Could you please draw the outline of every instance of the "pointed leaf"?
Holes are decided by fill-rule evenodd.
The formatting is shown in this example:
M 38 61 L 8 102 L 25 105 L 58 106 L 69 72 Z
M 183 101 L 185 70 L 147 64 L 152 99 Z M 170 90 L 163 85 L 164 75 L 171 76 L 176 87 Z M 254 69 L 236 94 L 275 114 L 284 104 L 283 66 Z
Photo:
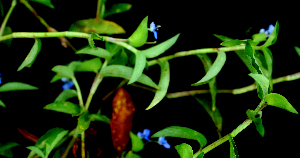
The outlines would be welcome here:
M 132 35 L 128 38 L 129 42 L 129 44 L 133 46 L 134 47 L 138 47 L 142 46 L 146 43 L 148 36 L 148 16 L 146 16 L 142 21 L 138 27 Z
M 141 52 L 137 52 L 139 53 L 136 53 L 136 57 L 135 64 L 132 75 L 128 83 L 128 84 L 132 84 L 133 82 L 137 81 L 137 79 L 141 76 L 146 65 L 146 59 L 145 55 Z
M 141 158 L 141 156 L 132 152 L 133 151 L 129 151 L 126 156 L 125 158 Z
M 68 89 L 70 90 L 63 90 L 60 94 L 55 100 L 55 102 L 65 101 L 71 98 L 76 97 L 77 97 L 77 91 L 73 89 Z
M 183 143 L 179 145 L 174 146 L 176 147 L 175 148 L 180 156 L 180 158 L 193 158 L 193 152 L 192 148 L 189 144 Z
M 265 100 L 267 103 L 269 105 L 281 108 L 293 113 L 298 114 L 298 112 L 294 108 L 288 101 L 285 97 L 279 94 L 275 93 L 272 93 L 268 94 L 265 98 Z
M 76 115 L 80 113 L 80 107 L 76 104 L 74 104 L 70 102 L 66 101 L 61 101 L 63 102 L 54 102 L 49 104 L 44 107 L 44 109 L 51 110 L 59 112 L 67 113 L 68 114 Z
M 204 156 L 204 152 L 202 152 L 196 157 L 199 158 L 203 158 Z
M 37 154 L 43 158 L 45 157 L 45 156 L 42 150 L 39 148 L 35 146 L 29 146 L 25 148 L 29 149 Z
M 99 47 L 93 48 L 89 47 L 91 46 L 87 46 L 77 51 L 76 54 L 87 54 L 96 56 L 102 58 L 106 59 L 110 59 L 111 57 L 111 53 L 108 51 L 104 49 Z
M 235 52 L 240 58 L 244 63 L 251 73 L 257 73 L 257 70 L 253 67 L 251 57 L 247 55 L 246 55 L 244 51 L 235 51 Z
M 171 127 L 164 128 L 164 129 L 157 132 L 153 135 L 150 137 L 176 137 L 190 139 L 197 140 L 199 143 L 201 148 L 205 146 L 207 143 L 207 141 L 205 137 L 200 133 L 192 129 L 186 127 L 174 126 L 169 126 Z
M 87 129 L 88 129 L 89 126 L 91 121 L 90 117 L 88 113 L 89 112 L 86 112 L 82 114 L 78 119 L 78 126 L 77 124 L 78 129 L 78 133 L 81 133 Z
M 248 42 L 247 41 L 245 48 L 245 54 L 249 56 L 251 59 L 253 67 L 254 67 L 259 74 L 263 74 L 263 73 L 256 60 L 253 49 L 250 43 Z
M 234 39 L 231 38 L 226 36 L 214 34 L 213 35 L 222 41 L 229 41 Z
M 275 25 L 275 27 L 272 33 L 268 38 L 266 42 L 261 46 L 260 47 L 264 48 L 269 46 L 273 44 L 275 44 L 275 43 L 277 40 L 279 29 L 279 25 L 278 20 Z
M 159 63 L 159 64 L 161 68 L 161 74 L 159 84 L 158 83 L 159 88 L 155 93 L 155 94 L 154 98 L 150 104 L 146 109 L 147 110 L 151 109 L 153 107 L 159 103 L 165 96 L 167 92 L 169 86 L 170 80 L 170 68 L 169 64 L 167 60 L 164 61 Z
M 154 58 L 160 55 L 166 51 L 167 50 L 174 45 L 178 38 L 180 34 L 178 34 L 176 35 L 171 38 L 167 40 L 162 43 L 158 44 L 159 45 L 154 46 L 142 51 L 145 54 L 146 58 Z
M 97 73 L 98 72 L 102 65 L 102 63 L 100 59 L 98 58 L 92 58 L 94 59 L 84 61 L 80 66 L 76 67 L 76 70 L 74 70 L 80 72 L 84 71 L 88 71 Z
M 226 56 L 225 52 L 221 51 L 218 51 L 218 55 L 215 61 L 209 70 L 206 74 L 201 80 L 196 83 L 192 84 L 192 86 L 198 86 L 204 84 L 208 82 L 214 77 L 218 74 L 224 65 L 226 60 Z
M 239 157 L 238 153 L 237 148 L 233 139 L 229 134 L 230 151 L 230 158 L 239 158 Z
M 19 82 L 9 82 L 7 83 L 6 83 L 1 86 L 0 87 L 0 92 L 13 91 L 29 90 L 38 90 L 38 88 L 30 85 L 28 84 L 23 83 Z
M 259 42 L 267 40 L 266 39 L 266 34 L 264 33 L 260 33 L 252 35 L 252 38 L 254 42 Z
M 20 66 L 17 71 L 19 71 L 23 69 L 23 68 L 27 66 L 28 67 L 30 67 L 32 65 L 41 49 L 41 40 L 39 39 L 35 39 L 35 42 L 29 53 L 23 62 Z
M 273 88 L 273 82 L 272 78 L 273 66 L 273 57 L 272 53 L 269 48 L 263 48 L 262 50 L 264 55 L 268 71 L 269 75 L 268 73 L 268 78 L 270 82 L 270 89 L 272 92 Z
M 0 145 L 0 152 L 3 151 L 8 150 L 13 147 L 17 146 L 20 144 L 13 142 L 8 142 L 2 145 Z
M 51 4 L 51 0 L 31 0 L 29 1 L 34 1 L 42 4 L 50 8 L 54 9 L 54 7 L 52 3 Z
M 298 55 L 300 56 L 300 48 L 296 46 L 294 48 Z
M 222 46 L 229 47 L 243 44 L 246 42 L 239 40 L 227 40 L 229 41 L 225 41 L 221 43 Z
M 107 66 L 101 70 L 100 75 L 104 76 L 105 77 L 118 77 L 122 78 L 127 79 L 129 80 L 133 73 L 133 68 L 121 65 L 109 65 L 111 66 Z M 157 89 L 160 88 L 152 81 L 153 80 L 144 74 L 142 74 L 137 80 L 137 82 L 144 84 Z
M 254 116 L 257 114 L 253 113 L 253 110 L 248 109 L 246 112 L 247 116 L 253 121 L 256 127 L 256 129 L 263 138 L 264 136 L 265 130 L 263 125 L 262 122 L 262 118 L 261 120 L 262 115 L 262 111 L 258 112 L 258 116 L 260 117 Z
M 50 134 L 52 135 L 49 135 L 49 137 L 46 141 L 46 157 L 48 157 L 50 153 L 55 147 L 62 138 L 66 135 L 67 135 L 68 131 L 68 130 L 61 129 L 61 131 L 57 131 Z M 59 129 L 58 127 L 57 129 Z
M 139 152 L 140 151 L 144 148 L 144 144 L 141 138 L 140 138 L 136 135 L 131 132 L 130 131 L 130 136 L 132 144 L 132 148 L 131 150 L 135 152 Z
M 261 97 L 262 95 L 263 97 L 267 95 L 268 93 L 269 84 L 269 80 L 263 75 L 259 74 L 254 74 L 250 73 L 249 76 L 251 76 L 259 85 L 262 89 L 262 93 Z M 258 89 L 258 93 L 261 93 L 259 90 Z
M 110 124 L 110 120 L 107 116 L 98 114 L 90 114 L 90 117 L 91 121 L 100 121 L 104 122 L 108 124 Z
M 131 9 L 132 5 L 128 3 L 117 3 L 119 4 L 114 4 L 109 10 L 105 11 L 104 17 L 106 17 L 113 14 L 121 13 L 127 11 Z
M 3 101 L 1 99 L 0 102 L 0 106 L 4 107 L 5 108 L 6 107 Z
M 129 59 L 128 60 L 128 56 L 124 49 L 122 49 L 122 50 L 115 54 L 109 62 L 108 65 L 125 65 L 127 64 Z

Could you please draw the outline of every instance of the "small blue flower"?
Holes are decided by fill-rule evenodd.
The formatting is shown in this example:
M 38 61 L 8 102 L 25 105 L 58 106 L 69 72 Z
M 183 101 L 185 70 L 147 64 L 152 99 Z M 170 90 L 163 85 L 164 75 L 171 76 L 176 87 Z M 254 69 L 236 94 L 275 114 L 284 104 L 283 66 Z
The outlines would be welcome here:
M 148 142 L 149 140 L 149 138 L 148 138 L 150 135 L 150 129 L 145 129 L 144 128 L 143 133 L 139 132 L 137 133 L 138 137 L 140 137 L 142 140 L 143 138 L 146 139 Z
M 170 149 L 171 147 L 169 143 L 165 140 L 165 137 L 159 137 L 158 142 L 158 144 L 163 145 L 165 148 Z
M 154 34 L 155 39 L 157 40 L 157 31 L 156 31 L 159 26 L 156 26 L 154 22 L 153 21 L 150 25 L 150 30 L 149 28 L 150 32 L 153 32 Z
M 0 77 L 0 84 L 2 84 L 2 80 L 1 79 L 3 78 Z M 0 75 L 1 76 L 1 72 Z
M 63 77 L 62 79 L 61 77 L 61 81 L 65 83 L 64 85 L 63 83 L 62 89 L 64 90 L 68 90 L 72 88 L 74 84 L 72 80 L 69 81 L 67 78 Z
M 274 25 L 270 24 L 268 28 L 268 30 L 263 29 L 265 28 L 260 29 L 259 33 L 265 33 L 267 37 L 268 36 L 271 35 L 275 28 Z

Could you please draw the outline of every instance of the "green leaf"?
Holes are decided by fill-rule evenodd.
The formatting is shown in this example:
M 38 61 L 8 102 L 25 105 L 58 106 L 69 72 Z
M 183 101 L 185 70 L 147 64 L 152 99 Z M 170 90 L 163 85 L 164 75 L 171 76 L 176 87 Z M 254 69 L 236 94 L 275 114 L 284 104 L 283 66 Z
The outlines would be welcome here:
M 8 150 L 13 147 L 17 146 L 20 144 L 13 142 L 8 142 L 2 145 L 0 145 L 0 152 L 7 150 Z
M 12 27 L 6 26 L 3 31 L 2 36 L 8 35 L 13 33 L 12 29 L 10 28 Z M 9 40 L 1 41 L 0 43 L 4 43 L 5 44 L 9 47 L 10 47 L 13 39 L 7 39 Z M 0 10 L 3 11 L 4 10 L 1 10 L 3 8 L 0 7 Z
M 42 4 L 50 8 L 54 9 L 54 7 L 52 3 L 51 4 L 51 0 L 29 0 L 32 1 L 37 2 Z
M 35 42 L 29 53 L 26 57 L 25 59 L 20 66 L 17 71 L 19 71 L 23 69 L 23 68 L 27 66 L 27 67 L 31 67 L 31 66 L 35 60 L 37 56 L 41 49 L 41 40 L 39 39 L 35 39 Z
M 96 56 L 102 58 L 106 59 L 110 59 L 111 57 L 111 53 L 108 51 L 104 49 L 99 47 L 93 48 L 89 47 L 91 46 L 87 46 L 77 51 L 76 54 L 87 54 Z
M 267 40 L 266 39 L 266 34 L 264 33 L 260 33 L 252 35 L 252 38 L 254 42 L 259 42 Z
M 105 77 L 118 77 L 122 78 L 127 79 L 129 80 L 131 77 L 133 72 L 133 68 L 121 65 L 111 65 L 107 66 L 101 70 L 100 75 L 101 75 Z M 137 82 L 144 84 L 157 89 L 160 88 L 152 81 L 153 80 L 144 74 L 142 74 L 137 80 Z
M 161 72 L 159 84 L 158 83 L 159 88 L 160 89 L 156 90 L 154 98 L 150 104 L 146 109 L 147 110 L 151 109 L 152 108 L 160 102 L 165 96 L 167 92 L 169 86 L 170 80 L 170 68 L 169 63 L 166 59 L 165 61 L 159 62 L 159 64 L 161 68 Z
M 258 83 L 262 90 L 262 92 L 260 92 L 259 88 L 258 91 L 258 93 L 263 93 L 262 94 L 258 94 L 263 98 L 268 94 L 269 86 L 269 81 L 265 76 L 260 74 L 256 74 L 250 73 L 249 76 L 250 76 Z
M 127 11 L 131 9 L 132 5 L 128 3 L 117 3 L 119 4 L 114 4 L 109 10 L 105 11 L 104 17 L 106 17 L 113 14 L 121 13 Z
M 75 71 L 81 72 L 84 71 L 93 72 L 97 73 L 100 69 L 102 65 L 102 63 L 100 59 L 98 58 L 92 58 L 94 59 L 84 61 L 83 63 L 82 61 L 82 64 L 75 68 L 77 69 Z
M 293 113 L 298 114 L 298 112 L 294 108 L 288 101 L 285 97 L 279 94 L 275 93 L 272 93 L 268 94 L 265 98 L 265 100 L 267 103 L 269 105 L 281 108 Z
M 141 52 L 139 52 L 135 54 L 136 56 L 135 64 L 132 75 L 128 83 L 128 84 L 132 84 L 133 83 L 141 76 L 146 65 L 146 59 L 145 55 Z
M 296 46 L 294 48 L 298 55 L 300 56 L 300 48 Z
M 37 154 L 43 158 L 45 157 L 45 156 L 42 150 L 39 148 L 35 146 L 29 146 L 25 148 L 29 149 Z
M 208 114 L 209 114 L 218 130 L 218 132 L 221 132 L 222 130 L 222 122 L 223 120 L 221 115 L 217 107 L 214 112 L 212 109 L 211 104 L 212 103 L 208 103 L 210 102 L 203 100 L 205 99 L 201 99 L 197 97 L 194 98 L 201 104 Z
M 198 132 L 192 129 L 186 127 L 174 126 L 169 126 L 171 127 L 164 128 L 164 129 L 157 132 L 155 134 L 151 136 L 152 138 L 159 137 L 175 137 L 189 139 L 197 140 L 199 143 L 201 148 L 205 146 L 207 144 L 207 140 L 206 140 L 205 136 Z
M 226 36 L 214 34 L 213 35 L 222 41 L 228 41 L 233 40 L 233 39 Z
M 0 92 L 13 91 L 29 90 L 38 90 L 38 88 L 30 85 L 28 84 L 23 83 L 19 82 L 11 82 L 3 84 L 0 88 Z
M 86 112 L 82 114 L 78 119 L 78 126 L 77 124 L 78 129 L 78 133 L 81 133 L 87 129 L 88 129 L 89 126 L 91 121 L 90 117 L 88 112 Z
M 63 90 L 55 100 L 55 102 L 65 101 L 71 98 L 76 97 L 77 97 L 77 91 L 73 89 L 68 89 L 70 90 Z
M 256 70 L 259 74 L 263 74 L 263 73 L 256 60 L 253 49 L 249 41 L 246 43 L 245 50 L 245 54 L 249 56 L 251 58 L 252 64 L 252 65 Z
M 1 99 L 0 102 L 0 106 L 4 107 L 5 108 L 6 107 L 3 101 Z
M 51 70 L 55 72 L 60 76 L 63 77 L 67 77 L 69 79 L 73 77 L 74 77 L 74 70 L 73 72 L 70 68 L 69 70 L 69 67 L 62 65 L 56 65 L 58 66 L 54 66 Z
M 95 32 L 93 33 L 104 34 L 109 34 L 107 35 L 116 34 L 121 34 L 125 33 L 125 31 L 121 26 L 116 23 L 115 22 L 101 19 L 102 20 L 98 20 L 94 18 L 90 18 L 92 19 L 87 19 L 79 20 L 74 23 L 70 26 L 69 31 L 81 32 L 90 33 Z
M 183 143 L 179 145 L 174 146 L 176 147 L 175 148 L 180 156 L 180 158 L 193 158 L 193 152 L 192 148 L 189 144 Z
M 61 112 L 69 114 L 76 115 L 80 113 L 80 107 L 76 104 L 71 103 L 71 102 L 66 101 L 63 101 L 59 102 L 54 102 L 47 105 L 42 109 L 44 109 L 51 110 L 59 112 Z
M 218 55 L 215 61 L 209 70 L 203 78 L 196 83 L 192 84 L 192 86 L 198 86 L 204 84 L 208 82 L 214 77 L 218 74 L 224 65 L 226 60 L 226 56 L 225 52 L 221 51 L 218 51 Z
M 225 41 L 221 43 L 222 46 L 229 47 L 243 44 L 246 42 L 239 40 L 227 40 L 229 41 Z
M 98 114 L 90 114 L 90 117 L 91 121 L 100 121 L 104 122 L 108 124 L 110 124 L 110 120 L 107 116 Z
M 279 29 L 279 25 L 278 20 L 275 25 L 275 27 L 272 33 L 268 38 L 266 42 L 261 46 L 258 46 L 264 48 L 265 48 L 271 45 L 276 43 L 278 35 Z
M 237 148 L 233 139 L 229 134 L 230 151 L 230 158 L 239 158 L 239 157 L 238 153 Z
M 128 56 L 124 49 L 122 49 L 122 50 L 115 54 L 109 62 L 108 65 L 125 65 L 127 64 L 129 59 L 128 60 Z
M 160 55 L 166 51 L 167 50 L 174 45 L 178 38 L 180 34 L 178 34 L 176 35 L 171 38 L 167 40 L 162 43 L 158 44 L 159 45 L 154 46 L 142 51 L 145 54 L 146 58 L 154 58 Z
M 142 46 L 146 43 L 148 36 L 148 16 L 146 16 L 142 21 L 138 27 L 134 32 L 128 39 L 129 40 L 129 44 L 133 46 L 134 47 L 138 47 Z
M 143 140 L 136 135 L 131 132 L 130 131 L 130 136 L 132 144 L 132 148 L 131 150 L 135 152 L 137 152 L 141 151 L 144 147 L 144 145 Z
M 126 156 L 125 158 L 141 158 L 141 156 L 139 156 L 139 155 L 134 153 L 131 151 L 129 151 Z
M 199 158 L 203 158 L 204 154 L 204 152 L 202 152 L 196 157 Z
M 273 82 L 272 78 L 273 66 L 273 57 L 272 53 L 269 48 L 263 48 L 262 51 L 264 55 L 265 60 L 267 67 L 268 71 L 269 75 L 268 73 L 268 78 L 270 82 L 270 89 L 272 92 L 273 88 Z
M 262 111 L 258 112 L 259 117 L 256 117 L 254 113 L 253 114 L 253 110 L 248 109 L 246 112 L 247 116 L 253 121 L 256 127 L 256 129 L 261 136 L 264 137 L 265 130 L 263 125 L 262 122 L 262 118 L 261 120 L 262 115 Z
M 61 128 L 55 128 L 58 130 L 56 130 L 51 133 L 50 134 L 47 140 L 46 141 L 46 157 L 48 157 L 50 153 L 55 147 L 58 143 L 64 136 L 68 134 L 68 130 L 65 130 Z
M 244 51 L 235 51 L 235 52 L 240 58 L 244 63 L 251 73 L 257 73 L 257 70 L 253 67 L 251 57 L 247 55 L 246 55 Z

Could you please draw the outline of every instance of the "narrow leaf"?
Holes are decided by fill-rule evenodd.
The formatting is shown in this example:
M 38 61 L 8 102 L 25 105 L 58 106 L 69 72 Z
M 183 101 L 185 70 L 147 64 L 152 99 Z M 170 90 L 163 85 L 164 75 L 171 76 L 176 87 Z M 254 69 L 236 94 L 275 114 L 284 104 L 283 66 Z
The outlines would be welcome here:
M 8 150 L 13 147 L 17 146 L 20 144 L 13 142 L 8 142 L 2 145 L 0 145 L 0 152 L 3 151 Z
M 122 78 L 127 79 L 129 80 L 133 73 L 133 68 L 121 65 L 109 65 L 111 66 L 107 66 L 101 70 L 100 75 L 104 76 L 105 77 L 118 77 Z M 137 80 L 137 82 L 144 84 L 157 89 L 160 88 L 152 81 L 153 80 L 144 74 L 142 74 Z
M 222 46 L 229 47 L 243 44 L 246 42 L 239 40 L 227 40 L 229 41 L 225 41 L 221 43 Z
M 247 116 L 253 121 L 256 127 L 256 129 L 261 136 L 264 137 L 265 132 L 264 125 L 263 127 L 261 116 L 262 118 L 262 111 L 258 112 L 259 117 L 255 116 L 257 114 L 253 113 L 253 110 L 248 109 L 246 112 Z
M 35 42 L 29 53 L 23 62 L 20 66 L 17 71 L 19 71 L 23 69 L 23 68 L 27 66 L 28 67 L 30 67 L 32 65 L 41 49 L 41 40 L 39 39 L 35 39 Z
M 253 49 L 250 43 L 248 42 L 247 41 L 245 48 L 245 54 L 249 56 L 251 59 L 253 67 L 254 67 L 259 74 L 263 74 L 263 73 L 256 60 Z
M 168 61 L 162 61 L 164 62 L 160 62 L 159 64 L 161 68 L 161 74 L 159 84 L 158 83 L 159 88 L 155 93 L 155 94 L 154 98 L 150 104 L 146 109 L 147 110 L 151 109 L 153 107 L 159 103 L 165 96 L 167 92 L 169 86 L 170 78 L 170 69 Z
M 262 89 L 263 93 L 262 95 L 263 97 L 267 95 L 268 94 L 269 82 L 269 81 L 264 75 L 260 74 L 256 74 L 250 73 L 249 76 L 251 76 L 259 85 Z M 259 90 L 258 93 L 260 93 Z
M 87 54 L 96 56 L 102 58 L 106 59 L 110 59 L 111 57 L 111 56 L 110 52 L 104 49 L 99 47 L 93 48 L 89 47 L 91 46 L 87 46 L 77 51 L 76 54 Z
M 51 4 L 51 0 L 31 0 L 29 1 L 34 1 L 42 4 L 50 8 L 54 9 L 54 7 L 52 3 Z
M 29 149 L 37 154 L 43 158 L 45 157 L 45 156 L 42 150 L 39 148 L 35 146 L 29 146 L 25 148 Z
M 214 36 L 221 40 L 222 41 L 229 41 L 233 39 L 231 38 L 226 36 L 214 34 Z
M 144 45 L 146 43 L 148 36 L 148 16 L 146 16 L 142 21 L 138 27 L 132 35 L 128 38 L 129 42 L 129 44 L 135 47 L 139 47 Z
M 77 67 L 76 67 L 75 71 L 81 72 L 85 71 L 98 73 L 96 72 L 98 72 L 102 65 L 102 63 L 100 59 L 98 58 L 92 58 L 94 59 L 83 61 L 85 62 L 81 62 L 83 63 Z
M 68 131 L 69 130 L 65 130 L 61 129 L 63 130 L 58 133 L 52 133 L 52 134 L 46 141 L 46 156 L 48 157 L 50 153 L 55 147 L 62 138 L 66 135 L 67 135 Z
M 272 76 L 273 68 L 273 57 L 272 53 L 269 48 L 263 48 L 262 51 L 264 55 L 268 70 L 269 76 L 268 74 L 268 78 L 270 82 L 270 89 L 272 92 L 273 88 Z
M 76 90 L 72 89 L 68 89 L 70 90 L 63 90 L 60 94 L 55 100 L 55 102 L 65 101 L 71 98 L 76 97 L 77 97 L 77 93 Z
M 132 144 L 132 148 L 131 150 L 135 152 L 139 152 L 140 151 L 144 148 L 144 144 L 141 138 L 140 138 L 136 135 L 131 132 L 130 131 L 130 136 Z
M 230 151 L 230 158 L 239 158 L 239 157 L 238 153 L 237 148 L 233 139 L 229 134 Z
M 300 48 L 296 46 L 294 48 L 298 55 L 300 56 Z
M 128 84 L 132 84 L 133 83 L 141 76 L 146 65 L 146 59 L 145 55 L 141 52 L 137 52 L 139 53 L 136 53 L 136 57 L 135 64 L 132 75 L 128 83 Z
M 279 29 L 279 25 L 278 20 L 275 25 L 275 27 L 272 33 L 268 38 L 266 42 L 261 46 L 259 46 L 265 48 L 273 44 L 275 44 L 275 43 L 277 40 Z
M 160 55 L 166 51 L 167 50 L 174 45 L 178 38 L 180 34 L 178 34 L 173 37 L 167 40 L 162 43 L 158 44 L 159 45 L 154 46 L 142 51 L 145 54 L 146 58 L 154 58 Z
M 80 113 L 80 107 L 76 104 L 70 103 L 72 102 L 63 101 L 61 102 L 54 102 L 49 104 L 44 107 L 44 109 L 51 110 L 59 112 L 61 112 L 69 114 L 76 115 Z
M 199 143 L 201 148 L 205 146 L 207 143 L 207 141 L 205 137 L 200 133 L 192 129 L 186 127 L 174 126 L 169 126 L 171 127 L 164 128 L 164 129 L 157 132 L 153 135 L 150 137 L 176 137 L 190 139 L 197 140 Z
M 74 77 L 74 71 L 69 68 L 68 66 L 61 65 L 57 65 L 55 66 L 51 69 L 51 70 L 57 73 L 57 75 L 62 76 L 60 77 L 65 77 L 69 79 L 73 77 Z
M 226 56 L 225 52 L 221 51 L 218 51 L 218 55 L 215 61 L 209 70 L 203 78 L 196 83 L 192 84 L 192 86 L 198 86 L 204 84 L 208 82 L 214 77 L 218 74 L 224 65 L 226 60 Z
M 91 121 L 100 121 L 104 122 L 108 124 L 110 124 L 110 120 L 107 116 L 98 114 L 90 114 L 90 117 Z
M 38 88 L 30 85 L 28 84 L 23 83 L 19 82 L 11 82 L 3 84 L 0 88 L 0 92 L 13 91 L 29 90 L 38 90 Z
M 268 94 L 265 98 L 265 100 L 267 103 L 269 105 L 281 108 L 293 113 L 298 114 L 298 113 L 295 108 L 291 105 L 285 97 L 279 94 L 275 93 L 272 93 Z
M 128 3 L 117 3 L 119 4 L 114 4 L 109 10 L 105 11 L 104 17 L 106 17 L 113 14 L 121 13 L 127 11 L 131 9 L 132 5 Z
M 179 145 L 174 146 L 176 147 L 175 148 L 180 156 L 180 158 L 193 158 L 193 152 L 192 148 L 189 144 L 183 143 Z
M 6 107 L 3 101 L 1 99 L 0 102 L 0 106 L 4 107 L 5 108 Z

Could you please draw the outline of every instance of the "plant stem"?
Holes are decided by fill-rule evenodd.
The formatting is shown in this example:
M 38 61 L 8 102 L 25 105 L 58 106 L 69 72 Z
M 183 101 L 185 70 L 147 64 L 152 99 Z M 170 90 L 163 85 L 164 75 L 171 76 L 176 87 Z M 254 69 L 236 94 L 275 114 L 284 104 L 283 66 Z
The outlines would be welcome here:
M 6 26 L 8 20 L 11 14 L 17 3 L 17 1 L 15 0 L 13 0 L 11 4 L 11 6 L 4 19 L 1 26 L 0 31 L 0 37 L 1 37 Z
M 83 109 L 84 107 L 84 102 L 83 104 L 82 94 L 78 83 L 75 77 L 72 77 L 72 80 L 76 89 L 79 102 L 79 104 Z
M 81 158 L 85 158 L 85 132 L 84 130 L 81 134 Z
M 97 6 L 96 17 L 97 20 L 101 20 L 103 16 L 101 13 L 102 5 L 102 0 L 98 0 Z M 101 15 L 100 16 L 100 14 L 101 14 Z

